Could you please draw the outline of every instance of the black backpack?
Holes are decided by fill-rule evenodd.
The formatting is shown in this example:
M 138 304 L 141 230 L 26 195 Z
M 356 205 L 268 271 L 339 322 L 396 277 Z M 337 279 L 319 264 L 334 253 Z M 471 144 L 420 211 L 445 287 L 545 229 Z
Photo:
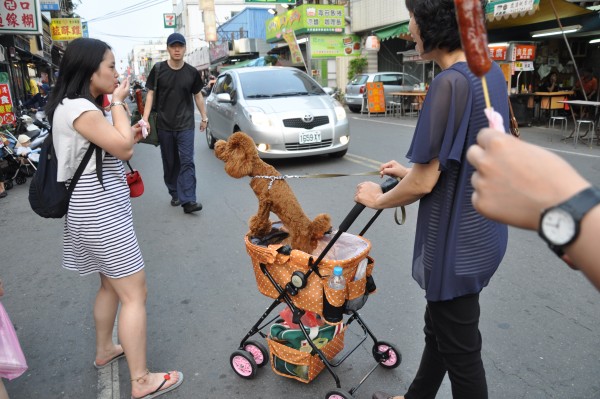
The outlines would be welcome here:
M 31 182 L 29 190 L 29 200 L 31 207 L 35 213 L 45 218 L 61 218 L 67 213 L 70 199 L 76 184 L 83 172 L 97 146 L 91 142 L 89 148 L 86 152 L 82 161 L 71 180 L 68 190 L 65 183 L 57 181 L 57 172 L 58 168 L 55 150 L 53 145 L 52 134 L 50 133 L 43 143 L 41 149 L 38 166 L 37 170 Z

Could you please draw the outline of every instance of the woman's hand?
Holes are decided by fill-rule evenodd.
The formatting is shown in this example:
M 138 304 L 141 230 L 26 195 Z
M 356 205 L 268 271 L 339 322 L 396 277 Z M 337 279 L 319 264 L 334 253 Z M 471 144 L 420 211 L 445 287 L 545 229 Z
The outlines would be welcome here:
M 122 80 L 118 86 L 115 89 L 112 94 L 112 101 L 115 102 L 124 102 L 125 98 L 129 97 L 129 77 L 125 78 L 127 79 Z
M 357 185 L 355 196 L 355 201 L 364 205 L 370 208 L 378 209 L 376 204 L 378 199 L 383 193 L 380 185 L 373 182 L 366 181 L 361 183 Z
M 142 128 L 138 122 L 131 127 L 132 132 L 134 135 L 134 140 L 136 144 L 143 138 L 142 129 Z
M 390 161 L 385 163 L 380 166 L 380 173 L 382 177 L 387 176 L 403 178 L 407 175 L 410 169 L 403 166 L 395 160 Z

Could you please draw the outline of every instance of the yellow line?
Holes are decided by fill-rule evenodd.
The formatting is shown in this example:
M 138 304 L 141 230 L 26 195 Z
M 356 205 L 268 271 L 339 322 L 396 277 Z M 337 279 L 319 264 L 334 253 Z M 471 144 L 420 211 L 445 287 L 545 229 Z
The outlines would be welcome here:
M 362 165 L 367 167 L 371 169 L 375 168 L 377 171 L 382 162 L 352 154 L 346 154 L 345 159 L 354 163 Z

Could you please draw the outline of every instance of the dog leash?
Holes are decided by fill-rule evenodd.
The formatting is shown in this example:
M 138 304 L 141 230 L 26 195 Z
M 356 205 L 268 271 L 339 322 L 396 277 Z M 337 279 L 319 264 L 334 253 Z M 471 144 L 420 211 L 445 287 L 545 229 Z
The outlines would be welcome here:
M 333 178 L 338 177 L 359 176 L 363 176 L 380 175 L 380 171 L 369 171 L 371 172 L 352 173 L 354 174 L 334 173 L 313 174 L 301 175 L 290 175 L 268 176 L 264 175 L 252 176 L 252 179 L 256 178 L 265 179 L 269 180 L 268 190 L 270 190 L 274 182 L 278 180 L 282 180 L 296 178 Z M 398 215 L 398 208 L 395 208 L 394 219 L 397 225 L 403 225 L 406 220 L 406 212 L 404 206 L 400 206 L 401 214 L 400 221 Z

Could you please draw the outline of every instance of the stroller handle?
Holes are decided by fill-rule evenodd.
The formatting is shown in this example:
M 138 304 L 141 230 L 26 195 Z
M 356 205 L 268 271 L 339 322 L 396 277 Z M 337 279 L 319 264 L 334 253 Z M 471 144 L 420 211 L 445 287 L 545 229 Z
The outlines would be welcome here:
M 342 222 L 339 227 L 339 232 L 346 232 L 352 224 L 364 209 L 365 205 L 358 203 L 356 203 L 350 212 L 345 218 Z M 390 177 L 387 177 L 381 184 L 382 191 L 385 192 L 389 191 L 398 184 L 398 180 Z

